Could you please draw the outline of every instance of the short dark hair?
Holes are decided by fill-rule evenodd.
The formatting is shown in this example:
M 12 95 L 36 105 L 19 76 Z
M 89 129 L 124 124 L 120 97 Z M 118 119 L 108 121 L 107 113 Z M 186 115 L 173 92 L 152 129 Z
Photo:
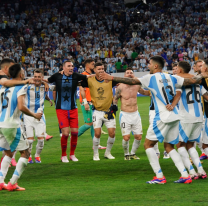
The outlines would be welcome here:
M 163 69 L 163 68 L 165 64 L 165 59 L 161 56 L 157 55 L 152 57 L 149 59 L 155 62 L 159 64 L 157 65 L 161 68 L 159 69 Z
M 174 67 L 178 66 L 178 63 L 173 63 L 172 67 Z
M 6 58 L 2 60 L 0 64 L 1 70 L 3 68 L 4 64 L 16 63 L 11 59 L 7 58 Z
M 104 64 L 100 62 L 95 63 L 95 67 L 94 65 L 95 69 L 97 66 L 103 66 Z
M 17 63 L 9 67 L 9 73 L 12 78 L 16 78 L 21 70 L 21 68 L 20 64 L 17 64 Z
M 68 63 L 72 62 L 71 63 L 73 62 L 71 60 L 67 60 L 63 62 L 63 66 L 66 64 L 64 63 L 70 62 Z
M 84 66 L 86 66 L 86 64 L 90 64 L 90 63 L 95 61 L 92 59 L 88 59 L 84 61 Z
M 40 74 L 44 75 L 43 71 L 40 69 L 36 69 L 35 68 L 34 73 L 42 73 Z
M 184 61 L 180 61 L 178 65 L 180 67 L 181 67 L 184 72 L 185 73 L 189 73 L 191 69 L 191 66 L 188 62 Z

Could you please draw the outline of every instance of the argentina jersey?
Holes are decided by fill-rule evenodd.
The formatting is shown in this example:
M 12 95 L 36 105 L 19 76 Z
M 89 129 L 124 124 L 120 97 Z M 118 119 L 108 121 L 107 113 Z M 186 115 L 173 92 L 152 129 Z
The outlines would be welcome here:
M 35 85 L 32 85 L 28 86 L 25 102 L 26 105 L 32 112 L 37 113 L 38 108 L 42 107 L 44 111 L 44 103 L 46 94 L 44 85 L 43 85 L 36 87 Z
M 202 122 L 203 120 L 203 115 L 201 103 L 201 95 L 205 94 L 206 92 L 206 91 L 203 86 L 197 85 L 189 85 L 191 86 L 182 87 L 182 92 L 181 97 L 179 103 L 179 113 L 181 121 L 181 122 L 186 123 L 191 123 Z
M 166 107 L 167 104 L 171 104 L 176 93 L 176 88 L 178 87 L 182 87 L 184 80 L 184 78 L 178 76 L 157 72 L 159 73 L 145 75 L 144 77 L 140 78 L 138 78 L 144 88 L 150 90 L 154 104 L 155 109 L 155 113 L 157 120 L 161 120 L 165 123 L 172 122 L 178 120 L 179 120 L 178 110 L 176 106 L 173 111 L 168 111 Z
M 21 85 L 17 86 L 8 88 L 6 87 L 1 87 L 0 92 L 0 116 L 0 128 L 18 128 L 20 124 L 20 116 L 22 112 L 18 109 L 18 97 L 22 95 L 25 95 L 27 91 L 27 86 L 25 85 Z

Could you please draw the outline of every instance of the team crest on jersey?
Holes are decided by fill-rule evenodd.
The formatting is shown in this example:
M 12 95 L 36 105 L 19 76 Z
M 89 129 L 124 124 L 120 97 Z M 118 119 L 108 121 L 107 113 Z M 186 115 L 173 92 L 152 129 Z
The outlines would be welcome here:
M 36 91 L 39 91 L 39 87 L 36 87 Z
M 34 91 L 34 88 L 29 89 L 32 91 Z
M 40 91 L 44 91 L 44 88 L 40 88 Z
M 102 96 L 104 93 L 104 89 L 101 87 L 100 86 L 97 90 L 99 96 Z

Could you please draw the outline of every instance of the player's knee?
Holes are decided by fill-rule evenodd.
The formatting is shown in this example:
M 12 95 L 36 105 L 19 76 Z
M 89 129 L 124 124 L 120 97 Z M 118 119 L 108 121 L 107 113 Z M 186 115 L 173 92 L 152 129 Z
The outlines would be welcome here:
M 123 136 L 123 138 L 125 141 L 129 141 L 130 139 L 130 135 L 125 135 L 127 136 Z
M 137 140 L 141 140 L 142 139 L 142 135 L 135 135 L 135 139 Z
M 115 131 L 111 131 L 113 132 L 109 132 L 109 137 L 114 138 L 115 136 Z

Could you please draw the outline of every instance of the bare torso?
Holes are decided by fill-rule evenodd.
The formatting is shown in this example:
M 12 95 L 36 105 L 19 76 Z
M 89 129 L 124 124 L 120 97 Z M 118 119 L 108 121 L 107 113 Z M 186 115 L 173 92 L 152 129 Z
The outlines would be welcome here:
M 120 96 L 121 104 L 121 111 L 128 112 L 134 112 L 138 110 L 137 103 L 137 93 L 139 89 L 140 86 L 138 85 L 132 85 L 120 84 L 118 88 L 122 89 L 121 90 L 121 95 L 120 93 L 121 97 Z

